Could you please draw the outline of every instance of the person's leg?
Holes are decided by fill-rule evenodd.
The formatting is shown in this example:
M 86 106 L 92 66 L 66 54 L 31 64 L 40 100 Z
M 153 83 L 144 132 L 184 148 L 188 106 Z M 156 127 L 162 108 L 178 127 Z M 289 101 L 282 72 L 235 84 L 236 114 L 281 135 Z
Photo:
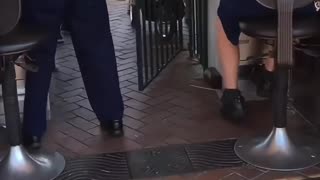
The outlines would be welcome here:
M 26 78 L 25 91 L 24 113 L 23 128 L 23 137 L 25 145 L 32 145 L 41 139 L 45 132 L 46 128 L 46 112 L 48 92 L 49 88 L 52 71 L 54 70 L 54 58 L 56 49 L 57 37 L 59 31 L 60 17 L 59 13 L 62 6 L 63 1 L 59 0 L 52 1 L 50 0 L 24 0 L 23 3 L 22 23 L 30 25 L 47 27 L 48 31 L 49 31 L 47 40 L 40 45 L 30 53 L 31 57 L 36 60 L 36 63 L 39 67 L 39 71 L 35 73 L 33 72 L 27 72 Z
M 70 24 L 71 26 L 71 35 L 75 48 L 81 71 L 91 106 L 101 123 L 103 127 L 110 126 L 109 132 L 115 136 L 119 131 L 114 131 L 117 129 L 122 131 L 122 121 L 124 107 L 120 90 L 116 59 L 115 55 L 113 42 L 110 27 L 107 6 L 105 0 L 72 0 L 73 6 L 69 11 L 72 20 Z M 120 125 L 121 127 L 112 127 Z
M 237 45 L 232 44 L 227 37 L 223 27 L 220 19 L 218 19 L 216 24 L 217 32 L 217 42 L 219 53 L 219 57 L 223 75 L 223 84 L 224 90 L 223 95 L 221 100 L 222 102 L 222 107 L 221 111 L 224 116 L 229 119 L 236 121 L 240 120 L 245 116 L 246 112 L 244 99 L 238 89 L 238 69 L 240 57 L 239 54 L 239 49 Z
M 239 49 L 238 45 L 233 44 L 227 37 L 224 29 L 221 22 L 220 18 L 219 17 L 216 24 L 217 34 L 217 45 L 219 53 L 219 57 L 222 70 L 223 74 L 223 85 L 224 89 L 238 89 L 238 70 L 240 57 L 239 53 Z
M 218 12 L 218 16 L 217 29 L 218 49 L 220 56 L 220 63 L 222 67 L 224 83 L 224 94 L 222 98 L 222 105 L 223 103 L 222 112 L 231 118 L 236 119 L 242 118 L 244 114 L 244 101 L 238 88 L 238 76 L 239 54 L 239 47 L 238 47 L 240 32 L 239 21 L 243 18 L 263 18 L 263 16 L 276 16 L 276 11 L 263 7 L 254 0 L 221 0 Z M 261 94 L 264 96 L 270 95 L 272 80 L 273 77 L 272 72 L 274 69 L 274 58 L 269 58 L 264 63 L 264 69 L 262 75 L 262 81 L 257 86 L 257 94 Z M 312 15 L 316 12 L 313 4 L 310 4 L 310 6 L 296 10 L 295 14 Z
M 243 118 L 246 113 L 244 98 L 242 97 L 240 92 L 238 89 L 238 68 L 240 60 L 239 47 L 239 40 L 240 32 L 239 21 L 243 18 L 252 18 L 262 16 L 268 16 L 274 13 L 273 11 L 265 8 L 260 5 L 255 1 L 249 0 L 244 0 L 240 1 L 236 0 L 221 0 L 218 10 L 218 19 L 216 24 L 217 32 L 217 41 L 220 63 L 222 68 L 224 91 L 222 99 L 222 113 L 230 119 L 235 120 L 239 120 Z M 268 68 L 273 69 L 273 61 L 269 61 Z
M 218 10 L 217 31 L 218 46 L 218 50 L 220 55 L 220 62 L 222 66 L 224 78 L 224 87 L 227 89 L 233 89 L 238 87 L 238 67 L 240 59 L 239 50 L 239 37 L 241 32 L 239 25 L 239 21 L 244 18 L 251 18 L 267 16 L 271 16 L 275 14 L 275 11 L 265 8 L 257 3 L 256 1 L 250 0 L 236 1 L 238 0 L 221 0 Z M 265 61 L 266 67 L 268 70 L 272 71 L 274 67 L 273 59 L 269 59 Z M 250 11 L 247 10 L 250 9 Z

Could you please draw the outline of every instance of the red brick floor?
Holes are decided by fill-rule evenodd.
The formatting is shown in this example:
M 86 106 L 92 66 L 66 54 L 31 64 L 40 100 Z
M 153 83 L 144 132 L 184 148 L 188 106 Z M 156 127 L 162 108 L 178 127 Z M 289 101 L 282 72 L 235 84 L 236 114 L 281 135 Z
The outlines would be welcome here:
M 200 67 L 192 64 L 186 53 L 181 53 L 171 65 L 143 92 L 137 91 L 137 73 L 135 48 L 135 32 L 131 27 L 127 13 L 127 1 L 108 0 L 112 30 L 115 45 L 122 92 L 126 107 L 124 120 L 125 128 L 125 134 L 123 138 L 113 139 L 99 130 L 99 123 L 89 104 L 70 39 L 67 34 L 65 44 L 59 46 L 56 59 L 59 71 L 54 76 L 51 92 L 52 110 L 52 120 L 50 121 L 45 146 L 53 150 L 57 150 L 69 158 L 79 155 L 136 150 L 149 147 L 165 146 L 171 144 L 180 144 L 200 142 L 230 138 L 235 138 L 245 135 L 268 131 L 271 127 L 271 113 L 269 103 L 265 101 L 250 101 L 250 114 L 245 123 L 241 125 L 236 125 L 224 120 L 219 113 L 219 99 L 216 91 L 196 88 L 191 85 L 206 86 L 201 80 L 202 74 Z M 233 180 L 252 179 L 259 180 L 282 179 L 298 180 L 308 177 L 320 177 L 320 170 L 316 167 L 301 172 L 285 173 L 268 172 L 248 166 L 239 168 L 217 170 L 186 175 L 179 175 L 172 177 L 158 178 L 172 180 L 186 180 L 190 179 L 209 180 L 221 179 L 226 180 Z M 304 123 L 296 116 L 292 115 L 291 129 L 306 131 Z

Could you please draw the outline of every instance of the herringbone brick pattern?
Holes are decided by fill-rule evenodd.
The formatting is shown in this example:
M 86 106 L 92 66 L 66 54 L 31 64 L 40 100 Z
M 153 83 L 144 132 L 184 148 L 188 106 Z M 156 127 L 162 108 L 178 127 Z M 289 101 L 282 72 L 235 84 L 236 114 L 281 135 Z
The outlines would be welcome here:
M 270 109 L 266 108 L 265 102 L 250 102 L 250 116 L 243 126 L 234 125 L 222 119 L 219 113 L 219 97 L 214 91 L 195 87 L 206 85 L 200 80 L 202 76 L 201 68 L 193 64 L 188 58 L 187 53 L 181 53 L 173 63 L 143 92 L 139 92 L 137 88 L 137 77 L 135 31 L 131 26 L 127 13 L 128 5 L 127 1 L 108 0 L 109 10 L 113 36 L 116 52 L 121 89 L 126 107 L 124 121 L 125 136 L 123 138 L 113 139 L 100 130 L 98 121 L 90 106 L 84 87 L 72 44 L 68 35 L 66 33 L 66 42 L 59 46 L 56 58 L 56 63 L 59 71 L 54 74 L 51 91 L 52 113 L 53 118 L 49 123 L 48 135 L 45 141 L 46 147 L 62 152 L 65 156 L 72 157 L 78 155 L 135 150 L 148 147 L 165 146 L 171 144 L 179 144 L 201 142 L 212 140 L 238 137 L 244 135 L 263 131 L 271 126 L 270 120 L 271 116 Z M 317 177 L 320 171 L 317 167 L 302 172 L 290 173 L 278 173 L 262 171 L 249 166 L 240 168 L 203 172 L 197 174 L 168 177 L 163 179 L 177 180 L 181 179 L 185 180 L 190 179 L 212 180 L 217 179 L 233 180 L 252 179 L 262 180 L 279 179 L 303 179 L 307 177 Z M 292 128 L 300 127 L 299 123 Z

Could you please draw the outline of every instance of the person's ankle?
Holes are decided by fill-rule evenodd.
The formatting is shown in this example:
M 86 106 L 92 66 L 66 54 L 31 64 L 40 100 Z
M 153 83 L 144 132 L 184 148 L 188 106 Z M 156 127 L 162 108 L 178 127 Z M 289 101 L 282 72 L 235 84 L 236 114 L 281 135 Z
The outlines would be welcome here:
M 262 71 L 263 75 L 264 80 L 265 80 L 269 81 L 273 79 L 273 77 L 274 71 L 270 71 L 266 68 L 264 68 L 263 73 Z
M 237 88 L 224 88 L 224 90 L 222 91 L 227 92 L 237 92 L 241 91 Z
M 237 88 L 224 88 L 223 91 L 223 93 L 227 93 L 236 94 L 240 93 L 240 90 Z
M 234 99 L 236 97 L 241 96 L 241 91 L 238 89 L 226 89 L 226 87 L 223 91 L 223 94 L 221 100 L 223 101 L 227 101 L 231 99 Z
M 273 72 L 274 70 L 274 66 L 272 65 L 265 64 L 264 66 L 264 70 L 269 72 Z

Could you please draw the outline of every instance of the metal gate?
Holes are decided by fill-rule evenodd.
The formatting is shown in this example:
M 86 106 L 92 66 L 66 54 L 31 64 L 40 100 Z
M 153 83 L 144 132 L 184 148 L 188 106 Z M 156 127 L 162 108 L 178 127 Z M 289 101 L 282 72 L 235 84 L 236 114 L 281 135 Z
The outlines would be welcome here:
M 203 69 L 207 69 L 208 67 L 208 0 L 185 0 L 190 2 L 190 11 L 189 9 L 190 16 L 190 33 L 189 37 L 190 39 L 190 43 L 189 48 L 191 57 L 198 59 L 203 67 Z
M 183 48 L 183 24 L 182 20 L 184 15 L 183 0 L 135 0 L 133 11 L 134 18 L 133 23 L 136 29 L 137 56 L 138 78 L 139 90 L 144 90 L 174 58 Z

